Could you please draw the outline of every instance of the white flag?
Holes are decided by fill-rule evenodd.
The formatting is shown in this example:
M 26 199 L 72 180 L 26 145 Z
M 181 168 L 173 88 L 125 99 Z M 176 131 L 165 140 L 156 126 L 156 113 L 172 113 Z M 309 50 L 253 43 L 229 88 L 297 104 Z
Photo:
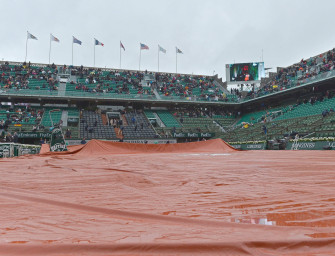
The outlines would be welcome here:
M 162 53 L 166 53 L 166 50 L 159 45 L 158 44 L 159 51 L 164 52 Z
M 176 47 L 176 53 L 178 53 L 183 54 L 183 53 L 180 49 Z
M 51 41 L 60 42 L 60 40 L 52 35 L 51 33 L 50 35 Z
M 27 31 L 27 39 L 31 39 L 38 40 L 35 36 L 31 34 Z

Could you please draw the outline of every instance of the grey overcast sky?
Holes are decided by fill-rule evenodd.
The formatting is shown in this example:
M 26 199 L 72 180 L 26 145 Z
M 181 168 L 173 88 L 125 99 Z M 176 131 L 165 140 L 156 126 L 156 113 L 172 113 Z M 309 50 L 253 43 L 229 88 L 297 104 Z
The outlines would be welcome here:
M 225 81 L 225 64 L 234 63 L 260 61 L 263 48 L 265 67 L 287 66 L 335 47 L 335 31 L 334 20 L 335 0 L 329 0 L 205 0 L 172 0 L 168 1 L 150 0 L 137 1 L 133 0 L 76 0 L 0 0 L 2 25 L 0 27 L 0 59 L 12 61 L 23 61 L 25 56 L 26 34 L 27 30 L 39 39 L 28 41 L 28 61 L 40 63 L 48 63 L 50 32 L 59 39 L 60 43 L 52 42 L 51 62 L 58 64 L 71 64 L 72 35 L 82 41 L 82 45 L 74 45 L 74 65 L 93 66 L 93 37 L 105 44 L 104 48 L 96 45 L 96 67 L 119 68 L 119 45 L 120 39 L 127 50 L 122 53 L 122 69 L 139 69 L 139 42 L 149 45 L 150 50 L 142 52 L 141 70 L 157 71 L 157 44 L 168 50 L 166 54 L 160 54 L 160 72 L 175 72 L 175 46 L 182 50 L 185 54 L 178 54 L 178 72 L 208 75 L 219 74 Z

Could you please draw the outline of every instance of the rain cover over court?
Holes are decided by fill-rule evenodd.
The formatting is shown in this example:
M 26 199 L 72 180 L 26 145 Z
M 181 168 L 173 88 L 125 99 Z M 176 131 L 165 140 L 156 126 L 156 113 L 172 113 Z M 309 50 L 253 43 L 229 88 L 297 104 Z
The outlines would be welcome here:
M 0 255 L 305 255 L 333 255 L 335 250 L 335 160 L 333 151 L 237 151 L 219 139 L 202 142 L 163 145 L 133 144 L 92 140 L 88 144 L 69 147 L 69 152 L 47 153 L 0 160 Z

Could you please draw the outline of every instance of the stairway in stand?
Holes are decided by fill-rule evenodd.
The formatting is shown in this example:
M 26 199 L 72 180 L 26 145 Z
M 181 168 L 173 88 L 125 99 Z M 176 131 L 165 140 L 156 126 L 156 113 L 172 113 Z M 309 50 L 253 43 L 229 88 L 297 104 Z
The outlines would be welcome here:
M 126 119 L 125 115 L 122 115 L 122 117 L 123 125 L 126 126 L 128 125 L 127 119 Z
M 121 134 L 120 128 L 114 128 L 115 133 L 117 138 L 119 139 L 123 139 L 124 137 L 122 133 Z M 120 130 L 120 134 L 119 133 Z
M 102 121 L 103 125 L 108 125 L 108 121 L 106 115 L 105 114 L 101 114 Z
M 66 83 L 59 83 L 58 88 L 58 96 L 65 96 L 66 88 Z

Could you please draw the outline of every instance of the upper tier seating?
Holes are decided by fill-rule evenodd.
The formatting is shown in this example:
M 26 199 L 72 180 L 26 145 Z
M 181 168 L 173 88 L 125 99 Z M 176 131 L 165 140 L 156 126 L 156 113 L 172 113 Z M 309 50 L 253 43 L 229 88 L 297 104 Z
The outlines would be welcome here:
M 80 67 L 58 67 L 54 65 L 40 65 L 36 66 L 28 64 L 16 65 L 5 64 L 0 66 L 0 87 L 7 93 L 41 95 L 51 95 L 96 97 L 124 98 L 131 99 L 165 100 L 208 101 L 236 102 L 238 100 L 236 95 L 222 91 L 220 87 L 216 86 L 212 77 L 206 76 L 154 73 L 156 72 L 120 71 L 88 68 Z M 73 76 L 58 94 L 59 84 L 57 80 L 58 69 L 61 76 L 64 73 Z M 149 78 L 153 78 L 149 81 L 144 79 Z
M 335 63 L 335 48 L 327 52 L 305 60 L 302 59 L 299 63 L 296 63 L 286 68 L 279 68 L 276 76 L 271 79 L 263 86 L 257 90 L 251 91 L 247 95 L 246 99 L 254 98 L 288 89 L 289 88 L 301 85 L 305 83 L 316 81 L 318 77 L 321 78 L 334 77 L 335 73 L 334 71 Z
M 93 93 L 106 96 L 106 97 L 127 98 L 155 98 L 152 91 L 149 87 L 144 88 L 140 83 L 144 73 L 126 71 L 122 72 L 110 71 L 103 71 L 99 69 L 94 70 L 92 69 L 86 69 L 82 68 L 74 72 L 78 77 L 77 83 L 68 83 L 66 86 L 66 95 L 70 96 L 73 95 L 79 94 L 79 92 L 84 93 Z
M 58 83 L 55 79 L 56 73 L 57 75 L 57 70 L 55 66 L 49 66 L 41 67 L 24 64 L 22 65 L 14 65 L 4 64 L 0 66 L 0 85 L 2 89 L 16 92 L 17 94 L 22 93 L 32 93 L 37 90 L 48 91 L 57 91 L 58 87 Z
M 191 100 L 194 99 L 202 101 L 237 101 L 236 95 L 224 93 L 220 88 L 215 86 L 214 82 L 212 77 L 200 76 L 194 76 L 175 74 L 160 74 L 156 73 L 157 85 L 157 89 L 162 98 L 167 97 L 171 99 L 183 99 L 183 98 Z

